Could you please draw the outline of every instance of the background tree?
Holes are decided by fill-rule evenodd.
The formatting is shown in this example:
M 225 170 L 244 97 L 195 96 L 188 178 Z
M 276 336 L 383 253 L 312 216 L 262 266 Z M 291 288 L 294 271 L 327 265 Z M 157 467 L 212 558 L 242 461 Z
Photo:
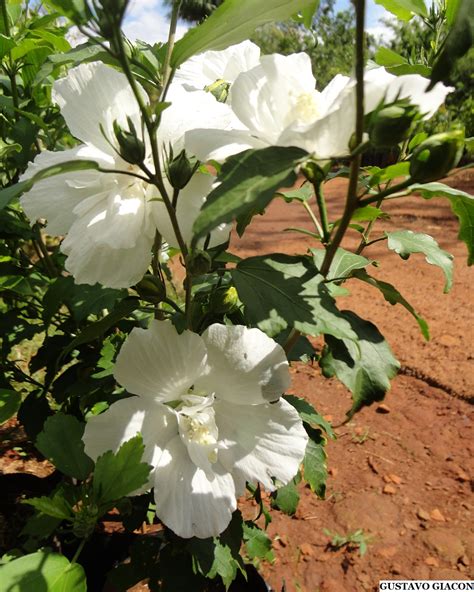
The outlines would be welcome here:
M 180 7 L 180 17 L 185 20 L 190 22 L 199 23 L 209 16 L 224 0 L 183 0 Z M 171 8 L 174 0 L 165 0 L 165 4 Z

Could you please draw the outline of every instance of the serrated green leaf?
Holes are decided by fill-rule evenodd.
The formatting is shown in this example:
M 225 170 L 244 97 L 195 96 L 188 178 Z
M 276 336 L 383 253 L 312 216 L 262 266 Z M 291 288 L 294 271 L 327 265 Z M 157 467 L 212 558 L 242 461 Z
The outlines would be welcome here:
M 258 559 L 273 562 L 274 560 L 274 556 L 272 548 L 272 542 L 266 532 L 261 529 L 252 521 L 245 521 L 243 527 L 243 536 L 247 553 L 251 560 Z
M 407 21 L 411 19 L 415 15 L 426 17 L 428 14 L 425 4 L 423 0 L 375 0 L 377 4 L 382 6 L 387 10 L 402 20 Z
M 218 178 L 220 184 L 209 195 L 193 227 L 194 235 L 194 241 L 208 233 L 221 223 L 231 221 L 263 210 L 273 198 L 277 189 L 293 185 L 296 180 L 295 168 L 300 160 L 305 157 L 306 152 L 298 148 L 276 146 L 258 150 L 252 149 L 244 151 L 227 159 L 222 168 Z
M 1 388 L 0 391 L 0 424 L 2 424 L 12 417 L 15 413 L 16 414 L 21 404 L 21 395 L 14 390 Z
M 319 363 L 325 376 L 330 377 L 335 376 L 352 392 L 353 404 L 347 415 L 351 417 L 364 406 L 369 405 L 384 398 L 385 394 L 390 388 L 390 381 L 397 373 L 400 365 L 393 355 L 389 346 L 375 325 L 361 318 L 351 311 L 343 311 L 343 313 L 350 322 L 353 329 L 358 335 L 357 343 L 349 340 L 339 340 L 326 335 L 326 346 Z
M 89 160 L 74 160 L 67 162 L 50 166 L 39 171 L 30 178 L 22 181 L 4 189 L 0 190 L 0 210 L 5 207 L 15 198 L 20 196 L 31 189 L 35 183 L 44 179 L 60 174 L 81 170 L 98 169 L 99 165 L 97 162 Z
M 314 336 L 325 333 L 341 338 L 355 339 L 356 335 L 347 320 L 340 313 L 321 276 L 310 259 L 306 257 L 296 257 L 280 254 L 274 254 L 266 256 L 243 259 L 231 272 L 232 278 L 240 299 L 245 305 L 245 315 L 252 325 L 256 325 L 270 336 L 276 335 L 289 327 L 293 327 L 304 334 Z
M 329 280 L 349 277 L 354 270 L 364 268 L 372 262 L 370 260 L 362 256 L 351 252 L 339 247 L 337 250 L 330 267 L 327 277 Z M 321 267 L 326 251 L 323 249 L 310 249 L 315 264 L 317 268 Z
M 171 59 L 171 65 L 175 68 L 192 56 L 207 50 L 220 50 L 249 38 L 256 28 L 266 23 L 277 21 L 287 21 L 295 12 L 312 10 L 318 3 L 314 0 L 267 0 L 263 3 L 259 0 L 226 0 L 201 24 L 187 32 L 185 36 L 175 44 Z M 306 11 L 305 18 L 309 17 Z
M 93 468 L 93 462 L 85 453 L 82 438 L 84 431 L 84 425 L 73 416 L 59 412 L 47 419 L 44 424 L 43 429 L 38 435 L 36 442 L 36 446 L 44 456 L 54 464 L 60 471 L 69 476 L 74 478 L 83 480 L 90 474 Z
M 434 197 L 447 197 L 450 201 L 452 210 L 459 220 L 460 226 L 458 238 L 466 243 L 468 250 L 468 265 L 474 264 L 474 196 L 460 190 L 452 188 L 442 183 L 434 182 L 425 184 L 415 184 L 409 187 L 409 190 L 415 193 L 420 193 L 424 199 L 430 199 Z
M 284 395 L 283 398 L 295 408 L 303 421 L 308 424 L 314 427 L 322 428 L 331 439 L 335 439 L 336 436 L 332 428 L 331 424 L 320 415 L 309 402 L 302 398 L 292 395 Z
M 369 183 L 371 187 L 378 184 L 385 184 L 392 180 L 403 176 L 408 177 L 410 164 L 408 161 L 403 161 L 389 166 L 378 171 L 370 178 Z
M 67 558 L 58 554 L 45 551 L 38 552 L 24 556 L 9 562 L 0 568 L 0 590 L 12 592 L 86 592 L 86 578 L 82 567 L 76 563 L 71 564 Z
M 62 520 L 73 518 L 73 512 L 69 504 L 60 491 L 50 497 L 45 496 L 23 500 L 23 503 L 34 507 L 38 511 L 48 516 Z
M 324 499 L 326 490 L 327 472 L 325 445 L 326 442 L 320 430 L 311 428 L 306 426 L 309 437 L 303 461 L 303 472 L 304 480 L 309 484 L 311 489 L 319 498 Z
M 429 328 L 427 322 L 417 313 L 413 307 L 400 293 L 392 284 L 377 279 L 371 276 L 364 270 L 359 270 L 354 273 L 354 277 L 367 283 L 378 289 L 382 294 L 387 302 L 393 305 L 398 304 L 398 303 L 405 307 L 416 320 L 418 324 L 423 337 L 428 341 L 430 338 Z
M 151 467 L 145 462 L 141 462 L 145 447 L 141 435 L 138 435 L 124 443 L 115 454 L 111 451 L 107 451 L 97 459 L 94 472 L 93 483 L 93 490 L 95 498 L 98 504 L 106 506 L 111 503 L 138 490 L 147 483 Z
M 413 253 L 423 253 L 426 257 L 426 261 L 441 268 L 445 276 L 446 280 L 444 288 L 445 293 L 449 292 L 452 286 L 453 268 L 453 256 L 440 248 L 438 244 L 431 236 L 421 233 L 416 233 L 410 230 L 401 230 L 384 234 L 388 237 L 388 248 L 399 254 L 403 259 L 407 259 Z
M 300 497 L 295 480 L 294 479 L 284 486 L 279 488 L 272 494 L 271 505 L 279 509 L 286 514 L 290 515 L 294 515 L 297 509 Z

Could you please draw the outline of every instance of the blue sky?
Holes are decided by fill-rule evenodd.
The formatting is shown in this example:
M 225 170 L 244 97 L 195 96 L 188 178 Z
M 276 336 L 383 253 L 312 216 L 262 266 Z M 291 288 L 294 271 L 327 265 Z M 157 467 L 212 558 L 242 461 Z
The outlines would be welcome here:
M 166 40 L 167 36 L 168 26 L 167 15 L 168 9 L 164 7 L 162 0 L 132 0 L 128 13 L 124 28 L 127 35 L 132 39 L 138 38 L 150 42 Z M 366 26 L 374 35 L 381 35 L 387 30 L 380 21 L 380 18 L 386 18 L 388 14 L 383 7 L 375 4 L 374 0 L 368 0 L 367 9 L 367 17 Z M 337 0 L 336 7 L 341 10 L 347 8 L 349 4 L 349 0 Z M 178 36 L 181 36 L 187 31 L 188 23 L 180 23 L 178 26 Z

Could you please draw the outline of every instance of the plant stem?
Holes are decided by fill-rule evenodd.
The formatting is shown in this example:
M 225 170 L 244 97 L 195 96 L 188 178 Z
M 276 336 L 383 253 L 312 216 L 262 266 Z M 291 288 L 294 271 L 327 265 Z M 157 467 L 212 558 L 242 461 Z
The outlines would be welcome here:
M 406 189 L 413 184 L 413 180 L 410 177 L 403 182 L 385 189 L 379 193 L 367 198 L 360 200 L 358 205 L 361 207 L 372 204 L 372 203 L 381 201 L 385 198 L 395 193 L 401 192 Z
M 175 0 L 173 3 L 170 24 L 167 47 L 166 53 L 163 66 L 161 102 L 165 100 L 166 96 L 172 76 L 172 71 L 170 65 L 171 57 L 174 46 L 178 19 L 181 0 Z
M 322 187 L 322 183 L 313 183 L 314 188 L 320 216 L 322 228 L 322 241 L 324 245 L 328 244 L 330 239 L 330 235 L 328 219 L 327 209 Z
M 82 539 L 71 561 L 72 564 L 76 563 L 78 558 L 79 558 L 80 554 L 82 551 L 87 539 L 83 538 L 85 539 Z
M 58 272 L 51 258 L 48 250 L 43 240 L 42 233 L 37 223 L 33 227 L 33 231 L 35 236 L 34 241 L 35 244 L 40 251 L 42 256 L 41 259 L 46 269 L 48 275 L 53 278 L 58 276 Z
M 356 35 L 355 50 L 356 60 L 355 66 L 356 80 L 356 109 L 355 132 L 355 144 L 358 148 L 362 142 L 363 138 L 364 102 L 364 33 L 365 11 L 365 0 L 355 0 L 356 18 Z M 350 169 L 349 185 L 344 212 L 334 237 L 328 246 L 321 268 L 322 275 L 327 276 L 333 259 L 350 223 L 351 218 L 354 211 L 358 206 L 358 196 L 357 192 L 359 172 L 361 163 L 361 154 L 359 151 L 353 158 Z
M 13 66 L 13 61 L 11 55 L 11 51 L 8 51 L 9 60 L 10 64 L 7 73 L 10 81 L 13 104 L 16 110 L 20 108 L 18 89 L 16 81 L 16 74 L 15 70 Z M 4 28 L 6 36 L 9 37 L 11 33 L 9 19 L 6 4 L 6 0 L 0 0 L 0 6 L 3 22 L 4 20 Z M 19 120 L 19 114 L 15 110 L 15 120 Z
M 307 201 L 303 201 L 302 204 L 305 209 L 309 215 L 320 237 L 323 238 L 324 236 L 324 232 L 322 227 L 315 215 L 313 211 Z

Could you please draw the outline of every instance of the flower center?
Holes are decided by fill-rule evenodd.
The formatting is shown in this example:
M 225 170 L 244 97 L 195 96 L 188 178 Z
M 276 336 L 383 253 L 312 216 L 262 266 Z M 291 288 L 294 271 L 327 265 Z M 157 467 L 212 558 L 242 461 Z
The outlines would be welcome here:
M 183 395 L 175 408 L 178 418 L 179 434 L 188 451 L 190 458 L 195 464 L 206 472 L 212 470 L 212 464 L 217 463 L 218 443 L 217 445 L 218 431 L 215 420 L 215 412 L 213 407 L 214 399 L 214 395 L 200 394 L 196 394 L 191 388 L 187 394 Z
M 295 108 L 293 114 L 296 121 L 307 124 L 314 122 L 321 115 L 316 93 L 302 93 L 297 98 Z

